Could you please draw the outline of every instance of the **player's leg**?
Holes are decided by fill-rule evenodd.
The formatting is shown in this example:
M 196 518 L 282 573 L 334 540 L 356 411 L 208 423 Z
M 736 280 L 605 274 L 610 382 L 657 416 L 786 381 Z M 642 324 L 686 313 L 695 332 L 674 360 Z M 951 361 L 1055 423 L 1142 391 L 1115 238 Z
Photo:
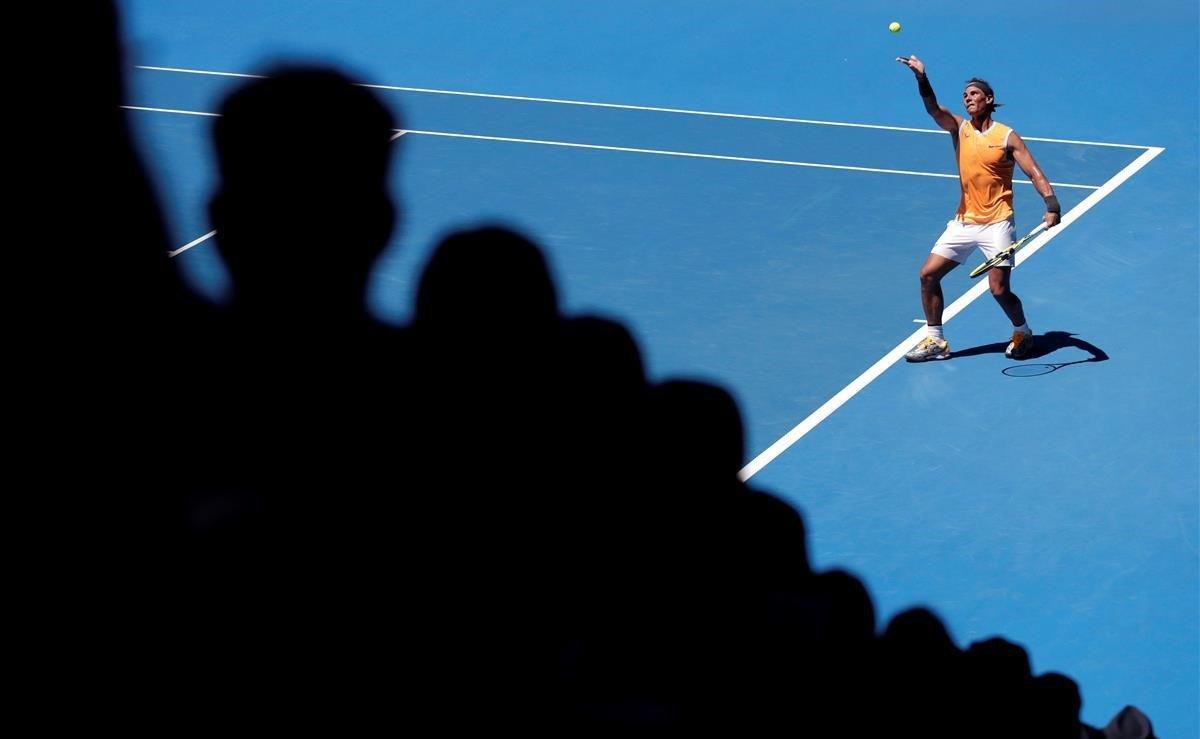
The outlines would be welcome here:
M 941 326 L 944 306 L 944 298 L 941 286 L 942 279 L 951 271 L 958 266 L 957 262 L 935 253 L 930 253 L 920 271 L 920 278 L 921 300 L 927 326 Z
M 1027 323 L 1021 300 L 1011 289 L 1011 267 L 995 267 L 989 273 L 989 286 L 993 296 L 1013 325 L 1012 338 L 1005 351 L 1007 357 L 1020 359 L 1029 355 L 1034 347 L 1033 334 Z
M 1021 300 L 1011 289 L 1011 276 L 1013 262 L 992 268 L 988 275 L 991 294 L 1012 323 L 1013 329 L 1012 338 L 1006 349 L 1006 356 L 1019 359 L 1028 356 L 1033 347 L 1033 334 L 1027 323 Z M 1012 221 L 1006 221 L 1001 223 L 989 224 L 985 237 L 980 240 L 980 249 L 988 259 L 1012 245 L 1014 229 Z
M 944 335 L 942 325 L 944 302 L 941 281 L 948 273 L 965 260 L 968 254 L 975 249 L 973 236 L 967 226 L 952 220 L 927 257 L 919 272 L 922 306 L 926 321 L 927 336 L 905 355 L 906 361 L 915 362 L 950 358 L 949 344 Z
M 989 271 L 989 286 L 992 295 L 996 301 L 1015 327 L 1025 325 L 1026 321 L 1022 304 L 1019 298 L 1011 289 L 1011 267 L 996 267 Z
M 941 286 L 941 279 L 957 266 L 957 262 L 932 252 L 927 257 L 920 271 L 921 300 L 926 320 L 927 336 L 906 354 L 906 360 L 912 362 L 946 359 L 950 356 L 950 350 L 942 329 L 942 316 L 944 305 L 944 298 Z

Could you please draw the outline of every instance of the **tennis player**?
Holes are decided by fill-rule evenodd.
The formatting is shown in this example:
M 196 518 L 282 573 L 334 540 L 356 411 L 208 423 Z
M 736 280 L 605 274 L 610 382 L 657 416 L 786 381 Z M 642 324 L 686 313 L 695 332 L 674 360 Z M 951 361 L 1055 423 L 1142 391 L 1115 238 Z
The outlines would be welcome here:
M 939 127 L 951 133 L 959 169 L 961 195 L 957 212 L 933 247 L 920 271 L 921 295 L 928 335 L 905 356 L 910 363 L 949 358 L 950 346 L 943 333 L 942 318 L 944 303 L 940 280 L 963 261 L 978 247 L 988 259 L 1012 245 L 1014 226 L 1012 179 L 1014 162 L 1022 168 L 1046 203 L 1044 219 L 1047 229 L 1060 223 L 1061 208 L 1052 188 L 1023 141 L 1012 129 L 991 119 L 997 106 L 991 85 L 978 77 L 968 81 L 962 95 L 967 117 L 956 115 L 939 105 L 925 72 L 925 64 L 915 56 L 896 58 L 914 72 L 925 108 Z M 990 291 L 1013 325 L 1013 334 L 1004 354 L 1019 359 L 1029 355 L 1033 347 L 1033 335 L 1026 319 L 1020 299 L 1010 290 L 1011 258 L 989 272 Z

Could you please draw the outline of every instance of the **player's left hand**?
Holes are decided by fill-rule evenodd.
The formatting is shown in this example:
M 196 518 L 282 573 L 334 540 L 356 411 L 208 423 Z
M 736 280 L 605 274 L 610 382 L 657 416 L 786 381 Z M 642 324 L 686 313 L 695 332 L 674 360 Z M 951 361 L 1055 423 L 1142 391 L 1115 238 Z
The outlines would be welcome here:
M 925 73 L 925 64 L 914 55 L 910 55 L 909 57 L 896 57 L 896 61 L 909 67 L 917 76 Z
M 1061 222 L 1061 217 L 1059 213 L 1050 212 L 1046 212 L 1043 219 L 1047 229 L 1051 228 L 1057 225 Z

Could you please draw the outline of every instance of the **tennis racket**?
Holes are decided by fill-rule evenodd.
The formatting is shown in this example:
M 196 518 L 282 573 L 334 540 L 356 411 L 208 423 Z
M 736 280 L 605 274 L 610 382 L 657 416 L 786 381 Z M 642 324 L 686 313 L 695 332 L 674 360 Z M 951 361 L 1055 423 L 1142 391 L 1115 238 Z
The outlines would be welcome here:
M 987 272 L 1013 256 L 1016 252 L 1030 241 L 1045 229 L 1045 223 L 1043 222 L 1023 237 L 1009 247 L 998 254 L 972 270 L 969 276 L 974 279 Z

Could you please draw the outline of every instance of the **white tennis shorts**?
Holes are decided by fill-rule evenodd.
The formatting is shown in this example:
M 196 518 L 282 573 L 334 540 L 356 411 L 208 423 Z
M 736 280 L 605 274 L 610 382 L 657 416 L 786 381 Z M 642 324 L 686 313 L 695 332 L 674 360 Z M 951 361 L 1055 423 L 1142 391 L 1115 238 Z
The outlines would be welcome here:
M 977 247 L 984 253 L 985 259 L 989 259 L 1011 246 L 1014 240 L 1014 221 L 1012 219 L 988 224 L 965 223 L 955 220 L 948 221 L 946 230 L 938 239 L 931 252 L 960 264 L 964 262 Z M 1013 261 L 1010 257 L 999 265 L 1009 267 L 1013 266 Z

